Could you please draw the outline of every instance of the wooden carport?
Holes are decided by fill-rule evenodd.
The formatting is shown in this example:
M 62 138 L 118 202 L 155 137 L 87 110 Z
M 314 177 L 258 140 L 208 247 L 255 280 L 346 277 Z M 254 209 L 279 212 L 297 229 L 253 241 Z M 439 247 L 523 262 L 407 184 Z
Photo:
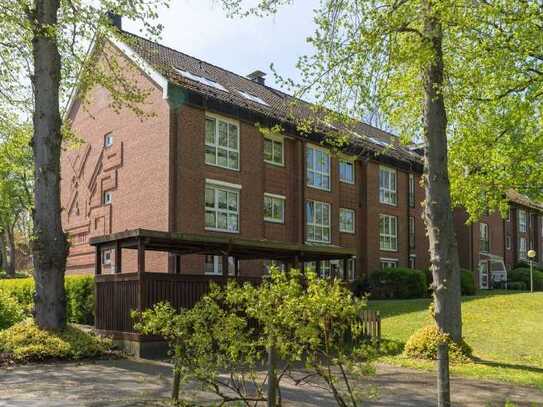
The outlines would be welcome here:
M 95 274 L 96 286 L 96 311 L 95 325 L 98 332 L 108 334 L 118 338 L 140 341 L 144 339 L 134 331 L 130 311 L 135 310 L 141 311 L 161 301 L 166 301 L 178 308 L 189 308 L 208 292 L 210 282 L 223 283 L 231 277 L 243 282 L 259 283 L 260 278 L 239 275 L 238 261 L 258 259 L 267 259 L 285 263 L 294 268 L 303 268 L 304 262 L 316 261 L 318 273 L 319 262 L 323 260 L 342 260 L 344 273 L 347 269 L 347 261 L 355 255 L 354 249 L 323 245 L 302 244 L 265 240 L 242 239 L 238 237 L 177 233 L 140 229 L 135 229 L 92 238 L 89 243 L 96 248 Z M 223 275 L 189 274 L 181 270 L 180 256 L 193 254 L 222 256 Z M 166 272 L 145 272 L 145 255 L 146 251 L 166 252 L 173 255 L 171 265 Z M 137 271 L 129 273 L 123 272 L 122 257 L 123 248 L 137 250 Z M 112 274 L 102 274 L 102 254 L 103 250 L 113 250 L 115 254 L 115 262 Z M 234 257 L 235 271 L 234 276 L 228 276 L 228 257 Z M 344 275 L 334 277 L 345 278 Z

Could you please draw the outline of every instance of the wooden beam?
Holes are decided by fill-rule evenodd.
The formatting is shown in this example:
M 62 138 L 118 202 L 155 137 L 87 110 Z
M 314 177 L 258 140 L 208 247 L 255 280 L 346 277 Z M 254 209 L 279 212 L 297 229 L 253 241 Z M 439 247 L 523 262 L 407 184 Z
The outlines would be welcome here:
M 120 244 L 118 240 L 115 245 L 115 271 L 114 269 L 115 274 L 120 274 L 122 271 L 122 249 Z
M 146 297 L 145 282 L 144 278 L 145 274 L 145 246 L 144 242 L 142 238 L 138 239 L 137 254 L 137 258 L 138 290 L 138 311 L 143 311 L 146 306 Z
M 222 256 L 222 273 L 224 278 L 226 279 L 228 276 L 228 255 L 226 254 Z
M 101 275 L 102 273 L 102 266 L 101 245 L 96 245 L 95 258 L 95 274 L 97 275 Z
M 181 256 L 179 255 L 175 255 L 175 274 L 181 274 Z
M 235 275 L 236 279 L 239 275 L 239 258 L 235 257 L 234 259 Z
M 342 279 L 345 281 L 347 281 L 347 269 L 349 261 L 349 259 L 345 259 L 347 258 L 343 259 L 343 272 Z

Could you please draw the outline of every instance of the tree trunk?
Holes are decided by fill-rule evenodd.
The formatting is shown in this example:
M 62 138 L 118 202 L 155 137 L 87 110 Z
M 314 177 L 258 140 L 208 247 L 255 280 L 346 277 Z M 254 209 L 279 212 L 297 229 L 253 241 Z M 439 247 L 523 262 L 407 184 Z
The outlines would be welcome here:
M 33 249 L 35 270 L 34 277 L 36 285 L 35 304 L 35 316 L 37 324 L 44 329 L 63 329 L 66 323 L 66 314 L 64 282 L 67 248 L 67 242 L 61 226 L 60 179 L 61 128 L 61 118 L 59 110 L 60 64 L 60 56 L 55 33 L 59 0 L 34 0 L 34 8 L 31 22 L 34 31 L 32 40 L 34 68 L 33 83 L 35 103 L 33 117 L 34 130 L 32 144 L 35 167 L 35 210 L 34 214 L 35 236 Z
M 7 253 L 6 270 L 6 274 L 10 277 L 15 277 L 16 267 L 16 253 L 15 248 L 14 233 L 13 228 L 9 229 L 6 229 L 5 235 L 6 237 L 5 242 L 6 240 Z
M 5 233 L 4 231 L 0 229 L 0 260 L 1 258 L 0 268 L 7 272 L 8 266 L 7 245 L 5 237 Z
M 424 70 L 424 80 L 425 97 L 424 104 L 424 138 L 426 146 L 424 161 L 425 201 L 424 216 L 429 240 L 430 258 L 434 284 L 435 320 L 440 329 L 451 336 L 454 341 L 460 340 L 462 335 L 460 278 L 458 252 L 453 222 L 448 172 L 447 119 L 443 93 L 444 69 L 442 49 L 443 32 L 439 18 L 433 13 L 431 0 L 422 0 L 424 8 L 424 33 L 434 58 Z

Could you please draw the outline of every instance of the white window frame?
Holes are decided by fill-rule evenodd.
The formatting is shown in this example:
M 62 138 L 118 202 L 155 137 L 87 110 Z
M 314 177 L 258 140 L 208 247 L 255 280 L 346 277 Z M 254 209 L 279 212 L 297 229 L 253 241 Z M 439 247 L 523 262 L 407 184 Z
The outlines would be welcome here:
M 489 226 L 488 224 L 484 222 L 480 222 L 480 231 L 479 229 L 480 234 L 479 238 L 480 242 L 480 252 L 483 253 L 490 253 L 490 231 Z M 484 240 L 488 243 L 488 247 L 485 251 L 482 244 L 483 241 Z M 483 238 L 485 234 L 487 239 L 483 239 Z
M 527 239 L 524 237 L 520 237 L 519 239 L 519 243 L 518 254 L 519 258 L 523 260 L 527 260 L 528 259 L 527 254 L 528 249 L 527 248 Z
M 103 193 L 102 200 L 102 204 L 105 205 L 111 205 L 112 203 L 112 192 L 110 191 L 106 191 Z
M 339 225 L 340 232 L 345 233 L 355 234 L 356 226 L 355 228 L 356 216 L 355 210 L 347 208 L 340 208 Z M 342 214 L 344 213 L 350 213 L 352 217 L 352 228 L 350 229 L 346 229 L 345 226 L 346 226 L 342 221 Z
M 230 233 L 239 233 L 240 227 L 240 194 L 241 186 L 220 181 L 215 181 L 207 179 L 205 184 L 204 205 L 204 222 L 205 230 L 212 231 L 216 231 Z M 227 205 L 226 209 L 219 208 L 219 195 L 217 191 L 226 192 L 227 198 Z M 206 196 L 208 188 L 214 190 L 214 207 L 207 207 Z M 228 195 L 234 193 L 236 194 L 236 212 L 228 208 Z M 207 223 L 206 216 L 207 212 L 213 212 L 215 215 L 215 226 L 208 226 Z M 226 214 L 226 229 L 220 228 L 218 225 L 218 214 Z M 232 214 L 237 217 L 237 221 L 235 229 L 229 227 L 229 220 Z
M 379 168 L 379 201 L 380 203 L 392 206 L 397 206 L 398 199 L 397 194 L 398 181 L 397 174 L 397 170 L 393 168 L 386 166 L 381 165 Z M 384 185 L 384 180 L 383 176 L 384 172 L 388 174 L 388 185 Z
M 235 171 L 239 171 L 241 158 L 240 147 L 240 126 L 238 121 L 234 120 L 207 112 L 205 115 L 204 134 L 204 162 L 209 165 Z M 226 146 L 219 145 L 219 121 L 227 125 L 227 141 Z M 209 142 L 207 139 L 207 120 L 215 120 L 215 133 L 213 142 Z M 230 126 L 235 126 L 237 130 L 236 140 L 237 148 L 231 147 L 229 146 L 230 136 Z M 207 160 L 207 149 L 209 148 L 215 150 L 215 159 L 213 163 Z M 222 150 L 226 152 L 226 165 L 219 164 L 219 150 Z M 237 154 L 237 166 L 229 166 L 230 158 L 230 154 L 235 154 Z
M 522 209 L 518 209 L 518 216 L 519 232 L 522 233 L 527 233 L 528 230 L 527 213 L 526 211 Z
M 412 269 L 416 269 L 416 255 L 412 254 L 410 255 L 408 260 L 409 264 L 408 263 L 408 268 Z
M 277 223 L 284 223 L 285 215 L 285 208 L 286 198 L 285 196 L 268 193 L 264 193 L 264 219 L 266 222 Z M 268 217 L 265 215 L 266 203 L 266 199 L 270 199 L 272 204 L 272 217 Z M 274 202 L 281 202 L 280 218 L 273 217 L 275 207 Z
M 282 167 L 285 165 L 284 148 L 284 138 L 279 136 L 264 136 L 263 149 L 264 161 L 269 164 Z M 266 158 L 266 142 L 271 142 L 272 151 L 272 155 L 271 160 Z M 276 160 L 276 147 L 278 143 L 280 146 L 281 156 L 281 160 L 279 161 Z
M 101 262 L 103 266 L 111 266 L 112 264 L 112 250 L 110 249 L 106 249 L 101 252 Z
M 511 222 L 512 216 L 512 210 L 509 206 L 508 211 L 507 218 L 507 222 Z
M 505 239 L 506 239 L 506 250 L 511 250 L 512 246 L 512 240 L 510 235 L 507 235 Z
M 209 275 L 214 275 L 219 276 L 223 275 L 222 270 L 222 256 L 212 255 L 205 255 L 204 258 L 204 274 Z M 230 256 L 228 258 L 228 276 L 235 276 L 235 261 L 234 257 Z M 212 257 L 213 258 L 212 271 L 208 270 L 210 264 L 207 260 Z
M 307 186 L 317 189 L 327 191 L 331 191 L 331 159 L 330 152 L 326 149 L 313 145 L 308 144 L 306 148 L 306 170 Z M 316 170 L 317 158 L 317 152 L 324 153 L 327 160 L 327 164 L 328 172 L 321 170 Z M 321 180 L 320 186 L 315 181 L 318 176 Z M 322 181 L 325 177 L 328 179 L 328 183 L 326 184 Z M 309 160 L 309 152 L 312 151 L 312 160 Z M 312 184 L 311 179 L 314 179 Z
M 394 258 L 380 258 L 380 269 L 382 270 L 386 268 L 398 268 L 399 266 L 399 260 Z
M 408 227 L 409 228 L 408 233 L 408 245 L 410 250 L 412 250 L 416 248 L 416 230 L 415 217 L 413 216 L 409 216 L 408 221 L 409 222 Z
M 340 182 L 348 184 L 355 184 L 355 161 L 351 160 L 344 159 L 340 159 L 339 162 L 339 174 Z M 342 177 L 342 165 L 346 165 L 344 164 L 350 165 L 352 169 L 352 179 L 350 180 Z
M 398 252 L 398 217 L 396 216 L 384 214 L 379 214 L 379 247 L 381 251 Z M 391 229 L 387 232 L 383 232 L 381 229 L 381 222 L 386 220 L 389 222 L 388 229 Z M 391 247 L 387 247 L 383 244 L 385 239 L 389 239 Z M 391 230 L 394 223 L 394 234 Z
M 408 204 L 410 208 L 415 208 L 416 204 L 416 191 L 415 174 L 411 173 L 409 173 L 408 188 Z
M 107 133 L 104 137 L 104 148 L 107 148 L 105 149 L 112 147 L 113 143 L 113 137 L 112 133 Z
M 319 201 L 311 200 L 306 200 L 305 207 L 306 211 L 305 215 L 306 221 L 306 242 L 326 243 L 330 243 L 331 239 L 331 205 L 328 203 Z M 315 238 L 315 231 L 320 228 L 321 236 L 325 235 L 323 234 L 326 229 L 328 233 L 328 237 L 326 240 L 325 238 L 319 239 Z M 321 216 L 323 223 L 317 223 L 317 216 L 318 206 L 320 206 Z M 328 225 L 324 221 L 325 217 L 324 214 L 324 208 L 327 208 L 328 216 Z M 309 219 L 309 207 L 312 203 L 313 207 L 312 213 L 313 215 L 312 219 Z M 311 228 L 313 228 L 313 238 L 309 238 Z

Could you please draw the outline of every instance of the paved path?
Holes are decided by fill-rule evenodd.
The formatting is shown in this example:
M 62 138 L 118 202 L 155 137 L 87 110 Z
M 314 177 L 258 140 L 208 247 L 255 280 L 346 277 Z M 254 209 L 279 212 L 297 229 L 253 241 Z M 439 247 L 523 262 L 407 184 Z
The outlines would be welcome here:
M 169 394 L 170 386 L 171 366 L 165 363 L 136 360 L 110 360 L 94 362 L 30 365 L 0 370 L 0 407 L 18 407 L 22 406 L 43 407 L 66 407 L 70 406 L 103 407 L 161 406 Z M 433 375 L 403 368 L 379 365 L 377 375 L 367 382 L 378 387 L 379 399 L 364 404 L 370 406 L 435 406 L 435 380 Z M 520 406 L 543 406 L 543 393 L 533 388 L 454 378 L 452 382 L 453 401 L 455 406 L 503 406 L 505 400 L 509 400 Z M 332 398 L 325 391 L 307 387 L 297 387 L 287 382 L 283 388 L 284 404 L 292 406 L 335 406 Z M 201 401 L 210 401 L 209 396 L 193 389 L 183 393 Z

